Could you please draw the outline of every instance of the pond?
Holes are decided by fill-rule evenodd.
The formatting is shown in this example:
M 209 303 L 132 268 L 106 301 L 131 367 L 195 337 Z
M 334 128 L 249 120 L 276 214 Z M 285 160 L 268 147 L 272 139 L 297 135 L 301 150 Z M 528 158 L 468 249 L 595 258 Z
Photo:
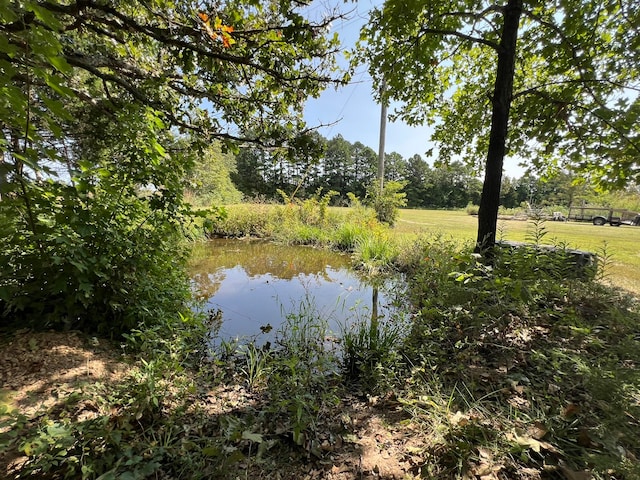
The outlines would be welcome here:
M 303 246 L 284 246 L 263 241 L 249 240 L 215 239 L 195 246 L 190 266 L 191 279 L 199 297 L 204 300 L 206 310 L 220 310 L 222 314 L 222 323 L 217 336 L 224 339 L 247 337 L 254 338 L 257 343 L 273 340 L 275 334 L 288 315 L 295 315 L 311 307 L 322 318 L 328 321 L 330 330 L 338 334 L 342 326 L 356 319 L 370 318 L 374 311 L 380 317 L 389 314 L 391 307 L 385 294 L 374 289 L 350 268 L 351 261 L 349 255 Z

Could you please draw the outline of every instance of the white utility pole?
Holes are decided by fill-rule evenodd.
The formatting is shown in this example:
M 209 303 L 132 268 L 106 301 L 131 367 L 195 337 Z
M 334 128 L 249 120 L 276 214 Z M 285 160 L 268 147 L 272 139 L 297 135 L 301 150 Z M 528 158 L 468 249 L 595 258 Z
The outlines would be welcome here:
M 383 79 L 381 86 L 381 107 L 380 130 L 378 162 L 378 176 L 377 174 L 379 185 L 380 193 L 382 195 L 384 183 L 385 143 L 386 130 L 387 110 L 386 100 L 383 98 L 386 90 L 386 83 Z

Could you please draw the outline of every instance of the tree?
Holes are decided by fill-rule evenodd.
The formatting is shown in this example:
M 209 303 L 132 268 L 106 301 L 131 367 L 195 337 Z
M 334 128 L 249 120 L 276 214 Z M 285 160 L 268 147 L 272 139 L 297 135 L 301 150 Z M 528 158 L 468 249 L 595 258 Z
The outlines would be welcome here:
M 409 207 L 421 207 L 425 206 L 426 194 L 427 188 L 426 183 L 430 168 L 428 164 L 418 153 L 409 158 L 407 163 L 405 180 L 408 182 L 404 190 L 407 196 L 407 203 Z
M 304 98 L 341 79 L 333 77 L 337 38 L 326 34 L 334 16 L 331 12 L 314 22 L 303 17 L 304 6 L 296 1 L 219 2 L 122 0 L 53 2 L 28 0 L 4 2 L 0 6 L 0 210 L 4 220 L 1 227 L 0 316 L 15 320 L 21 316 L 42 324 L 120 332 L 146 321 L 159 321 L 165 314 L 174 312 L 188 288 L 178 241 L 182 232 L 184 179 L 193 165 L 194 154 L 175 153 L 176 138 L 191 132 L 198 143 L 187 146 L 196 152 L 217 140 L 230 150 L 241 144 L 259 145 L 281 155 L 306 154 L 314 149 L 301 115 Z
M 500 204 L 506 208 L 513 208 L 518 207 L 520 202 L 518 202 L 516 189 L 517 183 L 513 178 L 507 176 L 502 179 L 500 198 Z
M 640 137 L 637 116 L 640 107 L 637 71 L 640 64 L 640 14 L 633 2 L 601 2 L 593 0 L 560 0 L 542 3 L 510 0 L 497 4 L 485 1 L 469 2 L 461 0 L 445 3 L 428 0 L 387 0 L 383 7 L 372 11 L 371 20 L 361 33 L 364 45 L 361 57 L 368 59 L 376 92 L 384 78 L 386 96 L 403 104 L 394 114 L 411 123 L 429 122 L 435 125 L 434 140 L 440 144 L 440 157 L 445 162 L 460 156 L 473 163 L 485 156 L 485 176 L 480 206 L 477 241 L 479 246 L 491 246 L 495 239 L 504 155 L 516 155 L 532 160 L 535 164 L 564 163 L 591 173 L 599 183 L 620 185 L 639 176 Z
M 322 159 L 323 163 L 322 168 L 322 185 L 327 191 L 332 190 L 339 192 L 341 196 L 345 197 L 349 189 L 349 172 L 352 168 L 353 161 L 351 152 L 352 148 L 351 144 L 340 135 L 337 135 L 326 142 L 326 148 Z
M 390 153 L 385 155 L 385 166 L 384 171 L 386 180 L 397 181 L 401 181 L 406 175 L 406 161 L 399 153 L 395 152 Z
M 479 181 L 473 177 L 471 169 L 458 160 L 447 165 L 440 165 L 428 171 L 426 181 L 427 186 L 425 200 L 426 206 L 438 208 L 462 208 L 468 205 L 468 203 L 476 203 L 479 198 Z
M 192 162 L 194 167 L 187 177 L 186 195 L 191 202 L 197 205 L 204 206 L 220 205 L 240 202 L 242 194 L 232 182 L 230 175 L 237 172 L 235 157 L 229 152 L 223 154 L 221 142 L 216 141 L 204 148 Z
M 260 148 L 247 146 L 241 148 L 236 157 L 236 171 L 230 173 L 230 177 L 235 186 L 247 197 L 251 198 L 263 195 L 271 195 L 275 194 L 275 188 L 271 192 L 266 182 L 266 177 L 265 170 L 267 163 L 266 152 Z
M 365 195 L 367 188 L 376 176 L 378 163 L 378 154 L 370 147 L 366 146 L 360 142 L 355 142 L 352 146 L 352 157 L 355 173 L 355 181 L 351 188 L 351 192 L 360 197 Z

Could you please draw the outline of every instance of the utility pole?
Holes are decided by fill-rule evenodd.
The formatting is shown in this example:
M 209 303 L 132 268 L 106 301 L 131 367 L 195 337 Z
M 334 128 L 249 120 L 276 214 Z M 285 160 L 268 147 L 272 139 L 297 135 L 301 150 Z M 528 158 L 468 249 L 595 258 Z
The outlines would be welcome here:
M 383 192 L 384 181 L 385 145 L 387 110 L 386 100 L 383 98 L 386 90 L 386 83 L 383 79 L 382 81 L 380 93 L 381 99 L 381 110 L 380 127 L 379 142 L 378 165 L 378 173 L 377 177 L 379 184 L 379 190 L 381 196 Z

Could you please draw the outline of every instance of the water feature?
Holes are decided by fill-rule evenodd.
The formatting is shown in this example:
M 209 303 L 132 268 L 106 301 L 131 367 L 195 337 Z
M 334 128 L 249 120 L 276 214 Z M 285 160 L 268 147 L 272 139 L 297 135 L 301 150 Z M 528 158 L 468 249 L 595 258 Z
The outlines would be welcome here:
M 386 296 L 368 284 L 350 268 L 350 256 L 305 246 L 284 246 L 263 241 L 247 240 L 215 239 L 195 246 L 192 257 L 190 271 L 194 286 L 205 303 L 205 309 L 222 310 L 222 323 L 219 333 L 219 338 L 250 337 L 256 336 L 259 341 L 273 340 L 275 333 L 288 314 L 298 314 L 302 305 L 312 304 L 318 313 L 329 322 L 330 330 L 339 334 L 340 326 L 352 320 L 370 317 L 373 311 L 382 316 L 389 314 Z

